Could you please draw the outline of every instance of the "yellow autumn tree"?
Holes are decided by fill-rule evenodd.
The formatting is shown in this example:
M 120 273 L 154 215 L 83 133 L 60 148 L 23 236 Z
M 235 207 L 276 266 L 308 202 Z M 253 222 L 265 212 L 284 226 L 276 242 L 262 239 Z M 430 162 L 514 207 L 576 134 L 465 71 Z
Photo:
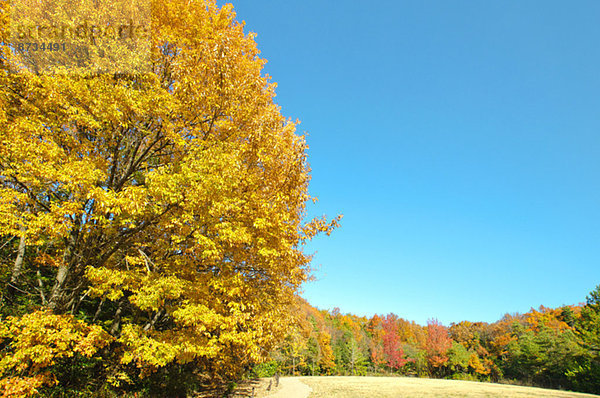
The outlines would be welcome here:
M 321 369 L 321 371 L 327 374 L 331 374 L 335 368 L 335 358 L 331 344 L 331 336 L 329 332 L 324 330 L 319 334 L 318 341 L 320 354 L 318 363 Z
M 282 116 L 273 100 L 275 85 L 261 71 L 266 60 L 260 59 L 253 34 L 245 34 L 230 5 L 219 8 L 214 0 L 164 0 L 151 2 L 151 63 L 146 73 L 86 73 L 87 64 L 72 74 L 64 68 L 42 71 L 29 69 L 3 45 L 0 62 L 0 234 L 7 245 L 2 254 L 2 276 L 6 280 L 1 313 L 16 315 L 2 320 L 5 330 L 28 321 L 13 305 L 22 297 L 28 297 L 28 311 L 42 308 L 35 319 L 63 315 L 59 328 L 80 323 L 100 326 L 113 337 L 98 340 L 100 347 L 111 342 L 113 366 L 106 370 L 105 378 L 120 386 L 175 366 L 188 366 L 211 382 L 237 378 L 250 364 L 260 362 L 284 334 L 288 317 L 286 308 L 296 290 L 308 278 L 310 257 L 303 253 L 303 244 L 320 231 L 329 233 L 339 219 L 304 221 L 310 177 L 304 137 L 295 132 L 296 123 Z M 19 377 L 35 377 L 31 370 L 5 366 L 1 376 L 19 386 Z M 2 355 L 17 359 L 28 344 L 16 345 L 7 332 Z M 21 257 L 5 249 L 23 243 Z M 82 336 L 97 333 L 96 329 L 82 329 Z M 32 370 L 42 374 L 43 366 Z

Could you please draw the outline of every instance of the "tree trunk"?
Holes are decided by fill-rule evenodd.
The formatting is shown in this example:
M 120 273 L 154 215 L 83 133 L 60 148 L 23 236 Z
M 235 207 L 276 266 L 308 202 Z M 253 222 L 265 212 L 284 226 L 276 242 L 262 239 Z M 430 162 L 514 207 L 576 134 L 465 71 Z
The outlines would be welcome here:
M 125 298 L 121 298 L 116 312 L 113 319 L 113 322 L 111 326 L 110 333 L 111 335 L 116 336 L 118 333 L 120 329 L 121 320 L 121 316 L 123 309 L 123 307 L 125 302 Z
M 25 228 L 20 228 L 23 234 L 20 238 L 17 254 L 12 270 L 11 277 L 6 287 L 7 297 L 10 299 L 17 292 L 18 288 L 17 286 L 22 269 L 25 253 L 26 245 Z
M 24 256 L 25 255 L 26 241 L 24 230 L 23 227 L 21 230 L 23 234 L 20 239 L 17 256 L 14 264 L 10 281 L 10 284 L 14 286 L 18 283 L 18 280 L 21 273 Z
M 63 287 L 65 283 L 69 271 L 69 267 L 65 264 L 61 264 L 58 269 L 55 283 L 53 287 L 49 301 L 49 307 L 54 310 L 59 307 L 59 303 L 64 301 L 63 297 L 64 293 Z

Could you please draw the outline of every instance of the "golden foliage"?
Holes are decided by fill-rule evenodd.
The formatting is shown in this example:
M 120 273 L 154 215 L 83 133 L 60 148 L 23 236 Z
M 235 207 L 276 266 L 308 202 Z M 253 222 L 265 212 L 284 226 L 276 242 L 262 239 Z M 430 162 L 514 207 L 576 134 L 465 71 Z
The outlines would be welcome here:
M 0 343 L 9 346 L 0 362 L 0 391 L 5 397 L 16 396 L 27 396 L 36 393 L 38 388 L 43 385 L 52 384 L 54 380 L 47 368 L 54 365 L 63 358 L 69 358 L 78 354 L 89 358 L 112 341 L 112 337 L 100 327 L 77 320 L 72 315 L 55 315 L 47 311 L 36 311 L 18 318 L 12 317 L 0 323 Z
M 219 8 L 214 0 L 198 1 L 167 0 L 152 2 L 152 72 L 128 75 L 104 74 L 85 76 L 80 73 L 36 73 L 26 70 L 12 75 L 2 68 L 0 81 L 0 232 L 4 236 L 26 233 L 28 244 L 40 248 L 39 264 L 56 277 L 53 286 L 47 292 L 47 305 L 55 314 L 74 313 L 85 298 L 99 305 L 94 321 L 109 329 L 124 350 L 120 362 L 139 366 L 142 376 L 170 363 L 197 362 L 221 378 L 238 374 L 245 365 L 262 360 L 274 343 L 282 338 L 287 321 L 287 306 L 299 286 L 308 278 L 310 257 L 303 253 L 302 244 L 319 232 L 330 233 L 340 219 L 303 222 L 310 178 L 304 137 L 295 133 L 296 123 L 283 117 L 273 100 L 275 85 L 261 72 L 265 61 L 259 57 L 253 34 L 245 34 L 230 5 Z M 62 345 L 84 350 L 84 339 L 77 344 L 61 335 Z M 37 320 L 26 315 L 18 321 L 24 331 Z M 44 319 L 65 322 L 62 316 L 42 312 Z M 46 352 L 46 365 L 65 350 Z M 94 325 L 85 336 L 99 333 Z

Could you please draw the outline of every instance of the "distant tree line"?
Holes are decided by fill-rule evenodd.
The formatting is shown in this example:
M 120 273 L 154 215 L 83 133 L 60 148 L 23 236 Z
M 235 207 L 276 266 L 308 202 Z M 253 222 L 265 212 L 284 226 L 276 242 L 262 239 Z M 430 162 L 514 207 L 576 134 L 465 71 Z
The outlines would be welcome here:
M 330 311 L 316 309 L 302 299 L 298 300 L 298 320 L 282 345 L 272 353 L 270 362 L 255 367 L 255 373 L 266 377 L 277 371 L 295 375 L 360 375 L 381 374 L 511 383 L 600 394 L 600 285 L 588 296 L 585 304 L 550 308 L 542 306 L 523 314 L 506 315 L 495 323 L 462 321 L 446 327 L 433 318 L 424 326 L 403 319 L 394 314 L 384 316 L 376 315 L 370 318 L 340 313 L 338 309 Z

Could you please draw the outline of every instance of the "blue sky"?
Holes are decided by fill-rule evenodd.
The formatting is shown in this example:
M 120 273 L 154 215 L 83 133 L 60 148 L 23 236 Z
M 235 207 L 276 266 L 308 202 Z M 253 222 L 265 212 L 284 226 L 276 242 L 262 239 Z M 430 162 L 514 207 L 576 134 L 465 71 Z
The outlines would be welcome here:
M 276 99 L 284 115 L 301 120 L 300 131 L 307 133 L 312 174 L 311 193 L 320 199 L 310 210 L 312 215 L 344 213 L 343 226 L 329 237 L 317 238 L 307 249 L 315 252 L 316 282 L 305 285 L 303 296 L 316 307 L 368 315 L 392 312 L 423 324 L 432 316 L 447 324 L 464 320 L 493 322 L 506 313 L 523 312 L 540 305 L 553 306 L 579 303 L 600 281 L 600 82 L 600 1 L 417 1 L 279 1 L 234 0 L 239 20 L 246 20 L 246 30 L 258 33 L 257 42 L 267 63 L 265 70 L 278 84 Z

